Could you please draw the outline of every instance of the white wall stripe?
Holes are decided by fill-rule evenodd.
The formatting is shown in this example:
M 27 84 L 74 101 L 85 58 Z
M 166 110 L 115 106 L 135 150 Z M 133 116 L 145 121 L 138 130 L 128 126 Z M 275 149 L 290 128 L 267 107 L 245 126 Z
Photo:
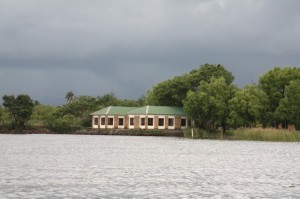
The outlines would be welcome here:
M 111 109 L 111 106 L 109 106 L 105 114 L 108 114 Z

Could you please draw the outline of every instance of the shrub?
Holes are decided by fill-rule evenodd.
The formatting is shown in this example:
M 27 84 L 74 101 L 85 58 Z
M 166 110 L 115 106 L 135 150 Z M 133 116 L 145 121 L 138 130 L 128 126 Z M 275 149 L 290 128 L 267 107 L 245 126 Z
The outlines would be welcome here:
M 70 132 L 75 131 L 79 129 L 80 129 L 80 122 L 75 116 L 71 115 L 65 115 L 65 116 L 57 118 L 51 117 L 47 122 L 47 128 L 52 131 L 55 132 Z

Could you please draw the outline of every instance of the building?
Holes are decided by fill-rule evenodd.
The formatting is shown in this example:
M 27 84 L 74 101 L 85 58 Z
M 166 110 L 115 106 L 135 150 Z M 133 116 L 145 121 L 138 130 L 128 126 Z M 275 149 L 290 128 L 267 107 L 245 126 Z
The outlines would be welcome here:
M 182 129 L 187 127 L 187 117 L 184 112 L 182 107 L 158 106 L 132 107 L 111 106 L 100 110 L 91 114 L 93 119 L 92 120 L 92 128 L 99 129 L 162 129 Z

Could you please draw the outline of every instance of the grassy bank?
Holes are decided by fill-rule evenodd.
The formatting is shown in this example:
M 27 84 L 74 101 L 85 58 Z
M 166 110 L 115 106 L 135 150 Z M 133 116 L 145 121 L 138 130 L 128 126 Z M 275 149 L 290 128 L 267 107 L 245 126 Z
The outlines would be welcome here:
M 265 141 L 284 142 L 300 142 L 300 132 L 298 131 L 291 131 L 280 129 L 268 129 L 254 128 L 252 129 L 240 129 L 232 131 L 232 138 L 235 140 L 244 140 L 261 141 Z
M 259 141 L 263 141 L 284 142 L 300 142 L 300 131 L 291 131 L 280 129 L 275 129 L 249 128 L 245 128 L 241 129 L 233 130 L 228 130 L 222 137 L 222 135 L 221 131 L 210 132 L 205 130 L 198 129 L 194 129 L 193 133 L 194 137 L 193 138 L 196 139 L 215 139 L 236 140 L 240 140 Z M 191 137 L 192 137 L 191 133 L 191 129 L 186 129 L 184 132 L 184 137 L 192 138 Z

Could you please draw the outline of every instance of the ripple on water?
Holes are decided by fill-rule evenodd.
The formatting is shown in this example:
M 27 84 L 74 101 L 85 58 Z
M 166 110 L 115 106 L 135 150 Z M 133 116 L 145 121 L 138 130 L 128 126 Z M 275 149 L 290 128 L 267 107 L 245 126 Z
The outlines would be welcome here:
M 46 197 L 57 198 L 194 198 L 300 198 L 300 145 L 296 143 L 278 143 L 256 142 L 190 140 L 177 138 L 153 137 L 98 136 L 51 135 L 0 135 L 0 198 L 42 198 Z

